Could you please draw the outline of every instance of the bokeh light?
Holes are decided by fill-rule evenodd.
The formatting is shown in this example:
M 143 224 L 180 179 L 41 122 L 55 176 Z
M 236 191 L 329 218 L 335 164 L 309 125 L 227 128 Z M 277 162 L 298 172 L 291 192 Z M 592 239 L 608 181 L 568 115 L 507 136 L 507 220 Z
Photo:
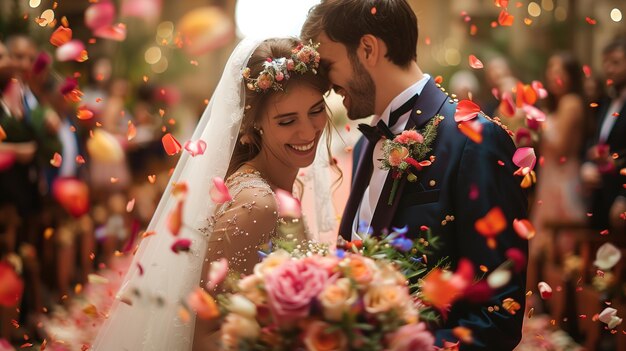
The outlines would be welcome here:
M 615 22 L 620 22 L 622 19 L 622 12 L 617 8 L 613 8 L 610 14 L 611 19 Z
M 162 53 L 160 48 L 155 46 L 148 49 L 147 49 L 144 55 L 145 61 L 149 64 L 155 64 L 160 61 L 162 57 Z
M 528 12 L 530 16 L 535 17 L 539 17 L 541 14 L 541 8 L 539 4 L 535 2 L 531 2 L 528 6 Z

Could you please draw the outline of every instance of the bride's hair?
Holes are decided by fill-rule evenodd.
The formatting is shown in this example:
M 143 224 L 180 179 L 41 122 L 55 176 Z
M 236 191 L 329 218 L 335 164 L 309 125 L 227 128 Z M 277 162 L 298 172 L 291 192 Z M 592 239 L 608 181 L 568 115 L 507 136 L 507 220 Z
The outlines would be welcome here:
M 245 110 L 238 138 L 239 142 L 245 137 L 245 143 L 238 142 L 235 146 L 226 176 L 227 178 L 246 162 L 251 160 L 258 155 L 261 149 L 261 134 L 255 127 L 259 121 L 270 97 L 284 92 L 271 89 L 263 90 L 251 90 L 244 86 L 245 92 Z M 297 38 L 273 38 L 262 41 L 252 54 L 248 62 L 249 73 L 250 77 L 257 77 L 264 69 L 264 64 L 268 58 L 291 58 L 293 49 L 301 43 Z M 324 69 L 321 65 L 315 74 L 308 72 L 304 74 L 291 74 L 290 78 L 281 82 L 282 88 L 287 91 L 290 86 L 297 84 L 306 84 L 323 94 L 327 93 L 330 88 L 330 82 Z M 330 154 L 330 123 L 327 123 L 327 145 Z M 242 84 L 246 84 L 245 79 Z

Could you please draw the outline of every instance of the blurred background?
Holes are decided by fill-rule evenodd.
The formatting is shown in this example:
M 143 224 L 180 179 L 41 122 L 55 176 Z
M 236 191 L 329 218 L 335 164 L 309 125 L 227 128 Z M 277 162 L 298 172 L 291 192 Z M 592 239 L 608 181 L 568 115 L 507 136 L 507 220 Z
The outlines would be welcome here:
M 296 36 L 314 0 L 99 0 L 0 0 L 0 87 L 2 91 L 0 123 L 0 342 L 0 350 L 46 345 L 76 351 L 89 344 L 102 321 L 134 248 L 142 236 L 180 154 L 194 149 L 187 143 L 233 48 L 245 36 Z M 624 306 L 626 272 L 620 262 L 602 266 L 594 263 L 599 249 L 609 242 L 614 257 L 624 251 L 626 209 L 615 199 L 625 181 L 597 182 L 608 173 L 615 179 L 624 166 L 618 151 L 606 138 L 598 140 L 604 115 L 626 86 L 626 47 L 616 46 L 615 70 L 606 64 L 613 52 L 606 46 L 626 35 L 626 4 L 619 0 L 546 0 L 530 1 L 472 0 L 409 0 L 419 21 L 418 64 L 460 99 L 472 99 L 511 130 L 518 147 L 532 147 L 539 161 L 535 171 L 526 170 L 519 180 L 531 193 L 532 235 L 529 269 L 529 300 L 527 313 L 525 340 L 518 350 L 568 350 L 573 349 L 626 350 L 626 332 L 618 326 L 613 333 L 597 320 L 602 305 Z M 335 126 L 333 154 L 345 177 L 335 192 L 334 210 L 340 217 L 349 189 L 351 170 L 351 148 L 360 135 L 346 117 L 340 99 L 332 93 L 328 99 Z M 593 219 L 594 194 L 600 190 L 615 194 L 603 211 L 605 222 Z M 549 300 L 538 298 L 537 282 L 546 281 L 555 292 Z M 573 113 L 564 97 L 573 95 L 583 110 Z M 312 209 L 311 189 L 304 189 L 304 208 Z M 320 234 L 324 240 L 334 241 L 334 232 Z M 615 134 L 613 140 L 626 140 L 626 134 Z

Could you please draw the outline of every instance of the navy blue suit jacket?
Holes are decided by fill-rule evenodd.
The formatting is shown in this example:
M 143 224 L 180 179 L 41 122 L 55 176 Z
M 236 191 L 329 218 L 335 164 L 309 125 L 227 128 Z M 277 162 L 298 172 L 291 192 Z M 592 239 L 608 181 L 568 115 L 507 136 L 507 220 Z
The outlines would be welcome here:
M 527 201 L 525 192 L 520 188 L 520 179 L 512 174 L 517 168 L 511 161 L 516 148 L 510 136 L 502 127 L 480 114 L 477 119 L 483 127 L 482 133 L 483 141 L 479 145 L 460 132 L 454 118 L 456 106 L 430 79 L 417 101 L 406 129 L 415 127 L 419 130 L 436 114 L 444 116 L 437 129 L 437 136 L 432 147 L 436 162 L 417 173 L 418 181 L 411 183 L 404 178 L 400 184 L 396 201 L 390 207 L 387 202 L 392 181 L 388 177 L 372 221 L 375 232 L 385 228 L 409 226 L 409 235 L 415 237 L 420 235 L 420 226 L 427 225 L 439 239 L 439 249 L 427 258 L 430 265 L 446 257 L 454 270 L 460 258 L 467 258 L 474 263 L 475 272 L 480 273 L 479 266 L 484 264 L 490 272 L 507 260 L 505 253 L 509 248 L 517 248 L 527 255 L 528 249 L 527 242 L 514 233 L 512 220 L 527 218 Z M 472 330 L 474 341 L 471 345 L 462 345 L 460 350 L 513 350 L 520 340 L 525 302 L 526 269 L 513 277 L 507 285 L 496 292 L 491 301 L 484 304 L 474 304 L 461 301 L 452 306 L 447 319 L 436 331 L 437 342 L 440 347 L 443 340 L 456 341 L 451 329 L 460 325 Z M 475 230 L 475 222 L 497 205 L 505 214 L 508 226 L 497 238 L 497 249 L 491 249 L 487 246 L 486 239 Z M 522 307 L 513 316 L 501 307 L 503 299 L 511 297 Z M 349 237 L 352 233 L 346 233 L 349 223 L 353 223 L 354 215 L 350 214 L 342 220 L 341 236 Z M 361 157 L 361 149 L 370 142 L 366 140 L 358 142 L 354 155 L 357 160 Z M 498 312 L 488 312 L 488 306 L 501 306 Z M 474 200 L 470 199 L 470 191 L 478 195 Z M 454 220 L 443 222 L 447 216 L 454 216 Z M 351 196 L 362 197 L 362 194 L 351 193 Z

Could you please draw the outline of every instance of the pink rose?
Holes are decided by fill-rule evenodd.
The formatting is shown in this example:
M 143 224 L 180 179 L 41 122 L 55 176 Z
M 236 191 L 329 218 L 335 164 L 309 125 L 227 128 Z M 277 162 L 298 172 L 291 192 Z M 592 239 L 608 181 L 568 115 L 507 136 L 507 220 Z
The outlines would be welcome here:
M 394 138 L 394 141 L 402 144 L 423 143 L 424 139 L 423 135 L 414 130 L 407 130 L 409 131 L 404 131 L 399 135 Z
M 409 153 L 408 149 L 406 147 L 402 147 L 402 148 L 393 149 L 389 154 L 388 160 L 389 164 L 393 167 L 396 167 L 400 165 L 408 155 Z
M 287 62 L 287 70 L 292 71 L 294 70 L 295 65 L 293 59 L 288 59 Z
M 289 260 L 274 269 L 271 273 L 266 276 L 266 283 L 265 287 L 268 295 L 269 306 L 276 322 L 283 326 L 293 325 L 295 320 L 308 316 L 313 298 L 320 294 L 325 287 L 329 279 L 329 275 L 325 269 L 309 262 Z
M 394 333 L 387 336 L 388 347 L 386 351 L 409 351 L 418 350 L 423 351 L 435 349 L 434 343 L 435 341 L 434 336 L 427 330 L 424 323 L 420 323 L 416 324 L 410 324 L 402 326 Z

